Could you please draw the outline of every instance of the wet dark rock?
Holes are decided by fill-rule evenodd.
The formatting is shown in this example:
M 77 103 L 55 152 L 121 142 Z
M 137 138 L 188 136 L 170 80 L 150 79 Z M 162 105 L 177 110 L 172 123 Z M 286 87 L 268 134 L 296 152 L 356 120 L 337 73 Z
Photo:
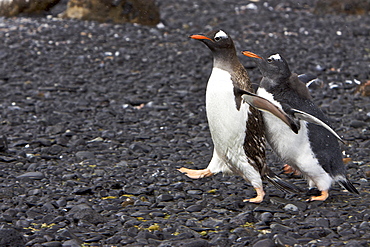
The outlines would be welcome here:
M 124 192 L 128 194 L 136 195 L 145 194 L 148 190 L 148 189 L 144 187 L 134 186 L 125 186 L 123 189 Z
M 186 192 L 190 195 L 199 195 L 203 194 L 203 191 L 201 190 L 189 190 Z
M 280 232 L 285 233 L 293 230 L 292 228 L 278 223 L 274 223 L 270 225 L 271 230 L 275 233 Z
M 0 151 L 3 152 L 8 150 L 8 141 L 6 136 L 4 134 L 1 138 L 0 136 Z
M 21 247 L 25 246 L 24 238 L 20 232 L 14 229 L 10 228 L 1 228 L 0 231 L 0 246 L 8 246 Z
M 284 210 L 290 212 L 298 212 L 299 210 L 299 209 L 296 205 L 292 204 L 288 204 L 284 206 Z
M 94 153 L 93 153 L 89 151 L 78 151 L 75 155 L 77 160 L 80 161 L 81 161 L 88 159 L 94 159 L 95 157 Z
M 269 212 L 265 212 L 260 215 L 260 220 L 263 222 L 268 223 L 272 221 L 273 219 L 273 214 Z
M 259 212 L 263 213 L 264 212 L 276 213 L 280 213 L 284 212 L 284 210 L 277 208 L 269 207 L 261 206 L 257 206 L 254 210 L 255 212 Z
M 98 242 L 104 238 L 104 236 L 100 234 L 93 234 L 93 236 L 90 235 L 89 238 L 84 240 L 84 242 L 89 243 L 91 243 Z
M 130 219 L 132 220 L 128 220 L 124 223 L 123 227 L 127 228 L 131 228 L 140 224 L 140 221 L 136 219 Z
M 276 246 L 281 247 L 286 247 L 290 246 L 292 247 L 299 243 L 295 238 L 293 238 L 280 234 L 278 234 L 273 237 Z
M 230 224 L 237 226 L 243 225 L 247 223 L 251 223 L 256 222 L 256 220 L 252 212 L 248 211 L 250 212 L 246 211 L 248 212 L 244 212 L 240 213 L 231 219 L 230 220 Z
M 152 148 L 150 146 L 143 143 L 135 143 L 131 145 L 130 144 L 130 149 L 135 152 L 141 152 L 148 153 L 152 151 Z
M 308 231 L 307 232 L 303 234 L 303 237 L 311 238 L 312 239 L 317 239 L 324 238 L 334 232 L 331 229 L 318 227 L 319 228 L 313 228 Z
M 189 247 L 207 247 L 211 246 L 208 242 L 208 241 L 202 239 L 198 239 L 198 240 L 189 241 L 188 243 L 184 243 L 183 247 L 184 246 Z
M 221 226 L 224 226 L 224 222 L 223 220 L 219 220 L 214 218 L 209 217 L 211 218 L 208 218 L 202 221 L 202 226 L 207 227 L 213 228 L 217 228 Z
M 92 193 L 92 188 L 88 187 L 85 187 L 81 188 L 77 188 L 73 190 L 73 194 L 74 193 L 77 195 L 81 195 L 92 194 L 93 192 Z
M 276 246 L 273 240 L 269 239 L 264 239 L 260 240 L 253 244 L 253 247 L 274 247 Z
M 62 245 L 63 244 L 59 241 L 49 241 L 51 242 L 46 242 L 41 244 L 42 246 L 47 247 L 61 247 Z
M 211 245 L 222 246 L 227 246 L 231 245 L 232 241 L 228 238 L 225 236 L 219 236 L 219 234 L 217 234 L 210 242 Z
M 63 151 L 63 147 L 59 145 L 55 144 L 56 145 L 52 145 L 48 150 L 48 153 L 52 155 L 56 155 L 62 152 Z
M 157 197 L 157 201 L 171 201 L 175 198 L 171 195 L 167 194 L 163 194 L 161 195 L 160 195 Z
M 203 206 L 201 205 L 192 205 L 188 207 L 187 206 L 186 211 L 191 212 L 200 212 L 203 208 Z
M 363 121 L 355 120 L 353 120 L 349 123 L 349 127 L 350 126 L 354 128 L 361 128 L 369 125 L 367 124 L 369 123 L 367 123 Z
M 14 157 L 4 156 L 0 156 L 0 161 L 5 162 L 13 162 L 18 160 Z
M 26 173 L 25 173 L 21 175 L 17 176 L 17 179 L 24 179 L 39 180 L 43 178 L 44 178 L 44 174 L 40 172 L 28 172 Z
M 336 227 L 340 225 L 344 222 L 346 221 L 344 219 L 335 217 L 336 218 L 329 218 L 329 223 L 331 228 Z
M 80 247 L 82 243 L 80 241 L 73 239 L 72 240 L 68 240 L 63 243 L 62 246 L 65 247 Z
M 359 229 L 364 230 L 370 230 L 370 223 L 365 221 L 363 222 L 359 225 Z
M 85 204 L 81 204 L 75 206 L 71 209 L 70 214 L 72 214 L 74 219 L 80 221 L 85 221 L 95 225 L 100 223 L 104 223 L 106 220 L 103 216 Z

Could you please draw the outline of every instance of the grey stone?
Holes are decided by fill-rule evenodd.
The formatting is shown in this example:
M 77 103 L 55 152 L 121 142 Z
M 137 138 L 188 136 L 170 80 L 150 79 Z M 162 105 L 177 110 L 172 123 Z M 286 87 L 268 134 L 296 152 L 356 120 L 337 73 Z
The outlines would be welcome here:
M 164 202 L 171 201 L 174 199 L 172 195 L 166 194 L 162 194 L 157 197 L 157 201 L 161 202 L 162 201 L 166 201 Z
M 296 205 L 292 204 L 288 204 L 284 206 L 284 210 L 290 212 L 288 211 L 298 212 L 299 210 L 299 209 Z
M 274 244 L 273 240 L 269 239 L 263 239 L 261 240 L 260 240 L 253 244 L 253 247 L 275 247 L 275 242 Z
M 203 208 L 203 206 L 201 205 L 192 205 L 188 207 L 187 206 L 186 211 L 191 212 L 200 212 Z
M 82 245 L 81 241 L 77 241 L 79 240 L 71 239 L 73 240 L 68 240 L 63 243 L 62 246 L 65 247 L 81 247 L 81 243 Z
M 59 241 L 49 241 L 51 242 L 47 242 L 40 244 L 44 247 L 61 247 L 62 245 L 63 244 Z
M 17 179 L 24 179 L 39 180 L 43 179 L 45 177 L 43 173 L 41 172 L 28 172 L 26 173 L 25 173 L 21 175 L 17 176 Z
M 106 222 L 106 219 L 101 215 L 87 205 L 85 204 L 81 204 L 76 206 L 75 206 L 72 208 L 70 213 L 72 214 L 74 219 L 78 220 L 82 220 L 96 225 L 97 224 Z
M 19 247 L 24 247 L 25 245 L 24 239 L 21 233 L 14 229 L 10 228 L 4 228 L 0 229 L 0 246 Z
M 95 156 L 93 152 L 87 151 L 79 151 L 75 154 L 77 161 L 82 161 L 88 159 L 95 159 Z
M 230 224 L 237 226 L 243 225 L 247 223 L 252 223 L 256 222 L 256 220 L 254 216 L 252 211 L 248 211 L 240 213 L 234 217 L 230 219 Z
M 270 223 L 273 219 L 273 214 L 269 212 L 265 212 L 260 215 L 260 219 L 262 223 L 266 224 Z
M 277 223 L 274 223 L 270 225 L 270 229 L 271 228 L 273 232 L 286 233 L 293 230 L 293 229 L 287 226 Z
M 275 244 L 279 247 L 293 247 L 294 245 L 299 243 L 296 239 L 286 236 L 282 234 L 277 234 L 273 237 Z

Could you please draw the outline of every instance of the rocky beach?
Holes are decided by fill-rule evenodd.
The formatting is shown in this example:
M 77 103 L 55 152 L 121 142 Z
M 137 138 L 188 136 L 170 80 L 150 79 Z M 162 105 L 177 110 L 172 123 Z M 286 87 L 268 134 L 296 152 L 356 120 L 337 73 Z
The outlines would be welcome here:
M 370 246 L 370 97 L 357 92 L 359 85 L 370 81 L 370 16 L 337 14 L 315 15 L 311 1 L 278 0 L 254 1 L 158 0 L 162 23 L 152 26 L 60 19 L 54 11 L 42 16 L 0 17 L 0 107 L 1 111 L 0 142 L 0 246 L 72 247 L 77 246 L 182 246 L 190 247 L 213 246 Z M 314 101 L 329 117 L 335 130 L 348 144 L 341 146 L 346 163 L 348 177 L 361 194 L 355 195 L 343 190 L 338 184 L 334 184 L 326 201 L 306 202 L 312 192 L 302 177 L 283 174 L 279 176 L 305 190 L 300 194 L 287 194 L 266 183 L 266 197 L 261 204 L 244 203 L 243 199 L 255 196 L 253 188 L 240 177 L 220 174 L 197 180 L 188 178 L 177 170 L 181 167 L 200 169 L 206 168 L 211 158 L 213 147 L 205 112 L 205 89 L 212 67 L 212 54 L 204 45 L 192 40 L 187 36 L 221 28 L 231 35 L 238 51 L 249 50 L 258 53 L 279 52 L 286 58 L 293 72 L 315 74 L 322 82 L 322 86 L 309 88 Z M 253 61 L 240 54 L 240 60 L 247 69 L 254 84 L 258 84 L 261 76 Z M 269 148 L 266 161 L 276 173 L 282 173 L 283 164 Z

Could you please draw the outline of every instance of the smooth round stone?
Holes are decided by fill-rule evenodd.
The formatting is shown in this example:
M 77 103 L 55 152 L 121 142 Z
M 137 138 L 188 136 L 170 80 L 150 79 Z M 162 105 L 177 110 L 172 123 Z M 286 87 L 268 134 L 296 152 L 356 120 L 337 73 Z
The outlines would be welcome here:
M 21 175 L 17 176 L 17 179 L 24 179 L 39 180 L 43 179 L 45 177 L 43 173 L 41 172 L 28 172 L 26 173 L 25 173 Z
M 191 212 L 200 212 L 203 208 L 203 206 L 199 205 L 192 205 L 188 207 L 187 206 L 186 211 Z

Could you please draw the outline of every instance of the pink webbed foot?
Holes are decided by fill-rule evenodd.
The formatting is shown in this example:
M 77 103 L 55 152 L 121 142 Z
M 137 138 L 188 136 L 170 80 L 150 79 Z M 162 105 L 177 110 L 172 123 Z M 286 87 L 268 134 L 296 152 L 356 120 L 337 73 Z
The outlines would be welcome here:
M 257 192 L 257 196 L 254 198 L 246 199 L 242 201 L 244 202 L 259 203 L 261 203 L 263 200 L 265 193 L 263 189 L 264 188 L 255 188 L 256 192 Z
M 199 170 L 189 169 L 183 167 L 177 170 L 183 173 L 189 177 L 190 178 L 197 179 L 211 176 L 214 174 L 208 169 Z
M 308 201 L 325 201 L 328 197 L 329 195 L 328 190 L 323 190 L 325 191 L 321 191 L 321 195 L 319 196 L 313 196 L 309 199 L 305 200 Z
M 286 174 L 287 174 L 293 173 L 293 175 L 300 176 L 301 174 L 301 172 L 295 169 L 287 164 L 285 164 L 283 168 L 283 172 Z

